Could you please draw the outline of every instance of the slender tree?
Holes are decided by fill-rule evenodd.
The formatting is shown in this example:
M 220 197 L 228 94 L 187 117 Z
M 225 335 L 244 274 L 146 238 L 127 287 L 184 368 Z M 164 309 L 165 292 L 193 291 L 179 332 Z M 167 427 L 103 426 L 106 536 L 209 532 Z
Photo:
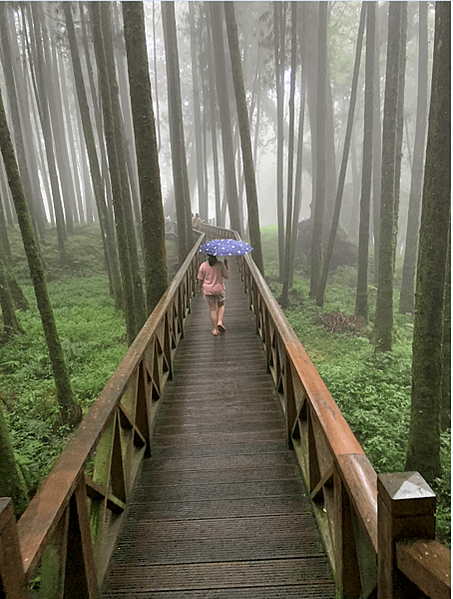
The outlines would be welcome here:
M 23 133 L 17 92 L 12 63 L 12 58 L 9 35 L 7 26 L 8 20 L 7 13 L 8 5 L 5 3 L 0 3 L 0 39 L 2 51 L 1 54 L 3 69 L 5 80 L 15 144 L 21 179 L 23 180 L 24 191 L 31 218 L 37 232 L 36 215 L 34 211 L 32 183 L 30 177 L 26 156 L 26 150 Z
M 179 60 L 177 44 L 174 1 L 166 1 L 161 4 L 165 49 L 167 75 L 169 122 L 170 128 L 173 180 L 175 195 L 178 235 L 179 259 L 182 263 L 192 245 L 192 228 L 188 176 L 181 102 L 181 90 L 179 72 Z
M 419 4 L 419 43 L 416 123 L 408 210 L 404 257 L 399 308 L 400 313 L 413 313 L 415 298 L 414 294 L 415 274 L 422 189 L 427 120 L 428 90 L 428 3 L 422 0 Z
M 284 61 L 285 53 L 284 40 L 285 42 L 284 25 L 285 12 L 283 3 L 274 0 L 273 5 L 274 27 L 274 41 L 275 71 L 277 102 L 277 162 L 276 183 L 277 185 L 276 194 L 278 241 L 279 277 L 282 281 L 283 276 L 285 244 L 284 233 L 284 211 L 283 204 L 284 186 L 283 177 L 284 125 L 284 70 L 285 66 Z
M 3 323 L 3 332 L 5 338 L 18 334 L 23 334 L 24 332 L 16 315 L 14 304 L 10 290 L 8 280 L 5 256 L 0 246 L 0 301 Z
M 11 497 L 13 502 L 14 512 L 17 519 L 25 510 L 29 501 L 26 485 L 22 474 L 16 462 L 10 436 L 2 409 L 0 405 L 0 497 Z
M 40 3 L 35 2 L 31 4 L 33 28 L 34 44 L 36 47 L 36 71 L 37 91 L 39 99 L 40 114 L 50 179 L 52 198 L 55 211 L 60 258 L 61 262 L 65 264 L 66 258 L 66 252 L 65 247 L 66 235 L 65 218 L 60 190 L 57 165 L 52 135 L 52 129 L 49 106 L 45 82 L 44 67 L 45 62 L 43 45 L 42 41 L 40 13 L 42 9 Z
M 435 13 L 435 33 L 433 51 L 433 67 L 424 180 L 420 234 L 418 254 L 413 347 L 411 414 L 406 470 L 418 470 L 430 484 L 441 474 L 440 453 L 440 412 L 442 385 L 442 351 L 445 289 L 450 220 L 451 182 L 451 2 L 436 2 Z
M 339 222 L 347 166 L 353 126 L 359 74 L 362 48 L 363 36 L 365 26 L 366 4 L 362 3 L 358 34 L 357 39 L 355 59 L 351 87 L 351 92 L 342 158 L 333 215 L 331 225 L 330 233 L 322 266 L 322 269 L 316 295 L 316 301 L 318 306 L 322 306 L 324 302 L 324 296 L 334 244 Z
M 108 269 L 116 308 L 123 308 L 123 293 L 117 253 L 115 245 L 114 233 L 109 218 L 104 185 L 99 164 L 89 107 L 75 32 L 70 2 L 63 2 L 64 11 L 76 89 L 86 147 L 89 161 L 95 199 L 98 212 Z
M 102 30 L 110 91 L 115 142 L 121 185 L 122 206 L 127 237 L 127 245 L 129 252 L 130 267 L 132 276 L 135 317 L 137 333 L 146 320 L 146 309 L 139 264 L 137 242 L 135 231 L 130 182 L 127 163 L 126 139 L 118 89 L 113 41 L 111 10 L 110 2 L 100 2 L 101 12 Z
M 65 363 L 62 349 L 57 330 L 45 279 L 44 271 L 32 226 L 21 182 L 4 110 L 2 97 L 0 92 L 0 146 L 21 232 L 22 238 L 37 301 L 48 349 L 57 392 L 57 397 L 63 422 L 75 424 L 81 420 L 81 409 L 75 401 Z
M 393 292 L 395 225 L 395 173 L 396 151 L 396 123 L 398 99 L 399 61 L 401 30 L 401 15 L 402 7 L 400 2 L 389 2 L 388 36 L 383 126 L 380 226 L 378 283 L 374 334 L 376 351 L 390 351 L 392 347 L 393 319 Z
M 253 248 L 253 258 L 260 271 L 264 274 L 264 268 L 261 242 L 258 201 L 256 182 L 249 123 L 245 92 L 236 20 L 233 1 L 224 2 L 225 15 L 232 68 L 241 143 L 243 164 L 247 198 L 248 220 L 248 227 L 251 244 Z
M 96 59 L 98 70 L 104 120 L 104 129 L 109 161 L 109 169 L 112 187 L 115 216 L 115 220 L 121 273 L 123 288 L 124 306 L 128 343 L 131 344 L 138 332 L 135 318 L 133 281 L 131 268 L 126 225 L 122 199 L 122 190 L 117 151 L 110 88 L 110 84 L 102 30 L 100 2 L 92 1 L 90 5 L 91 21 L 92 25 Z
M 394 238 L 393 248 L 394 252 L 393 265 L 393 269 L 395 269 L 396 254 L 398 237 L 398 226 L 400 197 L 402 154 L 402 149 L 404 126 L 404 101 L 405 83 L 406 61 L 407 29 L 407 2 L 401 2 L 401 21 L 400 44 L 398 72 L 398 95 L 396 115 L 395 164 L 395 171 L 394 212 L 394 226 L 393 230 Z
M 316 196 L 314 212 L 311 250 L 310 297 L 315 297 L 317 293 L 322 265 L 323 243 L 323 226 L 326 190 L 326 118 L 327 84 L 327 20 L 328 2 L 319 2 L 318 56 L 317 106 L 316 131 L 317 145 L 316 168 Z
M 441 405 L 441 430 L 444 431 L 451 428 L 451 233 L 450 231 L 449 244 L 447 254 L 446 277 L 445 291 L 444 310 L 443 335 L 442 344 L 442 359 L 443 357 L 442 372 Z
M 289 108 L 289 133 L 288 148 L 287 203 L 285 241 L 284 266 L 282 276 L 283 285 L 280 299 L 280 303 L 286 307 L 289 303 L 289 285 L 291 276 L 290 272 L 291 264 L 291 247 L 293 216 L 293 193 L 294 171 L 294 148 L 295 126 L 295 95 L 297 64 L 298 63 L 297 56 L 297 2 L 292 1 L 291 4 L 291 74 L 290 85 Z
M 193 103 L 194 128 L 195 138 L 196 161 L 197 173 L 198 203 L 198 211 L 202 220 L 207 221 L 208 217 L 208 200 L 205 185 L 205 180 L 203 170 L 203 158 L 202 131 L 200 110 L 201 106 L 198 67 L 199 69 L 199 60 L 197 57 L 197 49 L 199 45 L 195 23 L 195 12 L 194 3 L 188 2 L 189 15 L 190 37 L 191 65 L 192 77 Z
M 235 170 L 234 147 L 231 125 L 232 122 L 230 114 L 229 97 L 224 44 L 223 37 L 223 22 L 220 2 L 209 2 L 214 53 L 216 86 L 222 135 L 222 146 L 224 162 L 225 180 L 225 185 L 231 228 L 242 235 L 242 224 L 240 215 L 236 173 Z
M 167 271 L 165 237 L 165 225 L 162 198 L 155 124 L 152 102 L 147 53 L 143 3 L 136 1 L 122 2 L 129 82 L 134 129 L 141 199 L 143 234 L 145 253 L 145 266 L 148 314 L 152 311 L 167 287 Z
M 358 259 L 357 283 L 355 309 L 356 314 L 366 319 L 368 318 L 368 262 L 371 195 L 372 175 L 373 122 L 374 102 L 374 65 L 376 20 L 377 2 L 367 2 L 366 27 L 366 57 L 365 72 L 364 125 L 362 171 L 362 178 L 360 204 Z

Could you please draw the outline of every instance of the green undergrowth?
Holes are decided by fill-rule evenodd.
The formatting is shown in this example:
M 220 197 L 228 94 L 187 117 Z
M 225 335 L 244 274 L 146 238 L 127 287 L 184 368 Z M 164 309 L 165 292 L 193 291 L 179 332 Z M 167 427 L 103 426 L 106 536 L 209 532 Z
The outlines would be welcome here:
M 124 314 L 114 308 L 114 299 L 110 295 L 100 231 L 97 225 L 76 226 L 74 235 L 67 236 L 66 245 L 66 258 L 64 265 L 60 259 L 56 230 L 50 227 L 39 243 L 50 298 L 63 351 L 75 398 L 85 415 L 121 361 L 127 350 Z M 17 315 L 25 333 L 0 343 L 0 406 L 4 411 L 17 461 L 24 475 L 29 491 L 33 494 L 64 448 L 73 432 L 67 426 L 61 426 L 54 382 L 43 331 L 18 227 L 7 231 L 12 253 L 11 264 L 30 306 L 26 311 L 17 310 Z M 167 240 L 167 261 L 174 271 L 178 251 L 173 240 Z
M 284 309 L 285 315 L 307 352 L 377 473 L 403 472 L 405 468 L 411 401 L 411 375 L 413 320 L 411 316 L 394 313 L 394 343 L 392 352 L 375 354 L 371 339 L 377 289 L 369 285 L 369 323 L 358 323 L 353 319 L 355 303 L 356 269 L 351 267 L 341 267 L 329 275 L 324 304 L 321 308 L 309 296 L 309 274 L 300 271 L 295 274 L 293 288 L 290 292 L 290 306 Z M 451 515 L 451 435 L 449 429 L 442 434 L 441 449 L 443 476 L 432 485 L 437 495 L 438 505 L 436 517 L 439 537 L 444 542 L 450 545 Z M 262 237 L 267 282 L 276 298 L 281 295 L 281 285 L 278 280 L 276 232 L 274 226 L 264 229 Z M 394 305 L 398 307 L 398 296 L 396 291 Z M 337 323 L 346 324 L 340 329 Z

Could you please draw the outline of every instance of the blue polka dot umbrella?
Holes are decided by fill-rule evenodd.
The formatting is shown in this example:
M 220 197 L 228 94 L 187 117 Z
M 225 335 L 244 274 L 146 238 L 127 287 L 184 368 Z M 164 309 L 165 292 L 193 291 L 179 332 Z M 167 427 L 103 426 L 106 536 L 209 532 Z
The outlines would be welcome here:
M 215 239 L 205 243 L 201 246 L 200 251 L 215 256 L 226 256 L 243 255 L 250 252 L 253 248 L 244 241 L 238 241 L 234 239 Z

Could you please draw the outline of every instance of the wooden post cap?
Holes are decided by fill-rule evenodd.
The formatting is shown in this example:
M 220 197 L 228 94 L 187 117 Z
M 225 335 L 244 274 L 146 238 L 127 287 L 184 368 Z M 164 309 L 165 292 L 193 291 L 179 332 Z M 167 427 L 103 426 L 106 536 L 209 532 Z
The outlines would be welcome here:
M 430 513 L 434 514 L 436 505 L 436 495 L 421 475 L 417 472 L 404 472 L 398 473 L 382 474 L 378 475 L 378 495 L 393 517 L 398 517 L 424 515 Z

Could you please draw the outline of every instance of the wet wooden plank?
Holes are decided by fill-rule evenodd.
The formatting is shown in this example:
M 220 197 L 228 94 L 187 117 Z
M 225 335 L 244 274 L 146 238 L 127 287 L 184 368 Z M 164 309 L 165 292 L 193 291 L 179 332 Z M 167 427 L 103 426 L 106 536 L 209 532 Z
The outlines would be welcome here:
M 227 288 L 225 324 L 228 332 L 217 337 L 212 336 L 207 306 L 201 297 L 195 298 L 185 335 L 175 355 L 175 378 L 167 383 L 153 439 L 152 456 L 144 462 L 103 590 L 103 599 L 119 597 L 132 599 L 162 597 L 167 599 L 194 598 L 240 599 L 289 597 L 334 599 L 335 591 L 331 570 L 293 452 L 286 448 L 284 419 L 281 408 L 273 393 L 271 378 L 267 372 L 263 353 L 238 275 L 233 272 Z

